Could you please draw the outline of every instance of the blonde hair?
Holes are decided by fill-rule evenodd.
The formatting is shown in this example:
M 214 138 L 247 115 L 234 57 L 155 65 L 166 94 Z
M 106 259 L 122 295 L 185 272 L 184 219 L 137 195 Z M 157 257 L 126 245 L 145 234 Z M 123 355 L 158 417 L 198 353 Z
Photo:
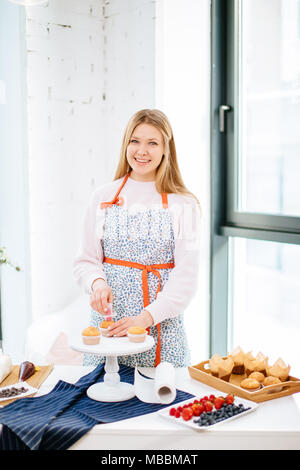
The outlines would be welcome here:
M 167 117 L 162 111 L 155 109 L 144 109 L 135 113 L 131 118 L 128 123 L 123 136 L 119 163 L 116 172 L 114 181 L 126 175 L 131 169 L 127 160 L 126 152 L 130 139 L 135 128 L 142 123 L 150 124 L 157 128 L 163 136 L 165 149 L 163 157 L 159 166 L 156 172 L 156 188 L 159 193 L 173 193 L 190 195 L 198 201 L 196 197 L 187 189 L 184 183 L 179 169 L 175 144 L 171 126 Z

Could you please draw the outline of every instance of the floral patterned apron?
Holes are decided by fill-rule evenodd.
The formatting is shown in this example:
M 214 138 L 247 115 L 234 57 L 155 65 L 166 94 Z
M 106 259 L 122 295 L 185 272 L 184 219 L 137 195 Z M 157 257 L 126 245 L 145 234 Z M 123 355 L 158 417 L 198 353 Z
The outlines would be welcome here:
M 174 265 L 174 235 L 172 221 L 168 208 L 167 195 L 162 194 L 162 206 L 133 213 L 122 206 L 124 201 L 119 195 L 128 178 L 127 174 L 113 200 L 107 203 L 101 203 L 101 207 L 105 212 L 103 245 L 104 259 L 104 268 L 108 284 L 112 289 L 114 298 L 113 307 L 115 314 L 114 321 L 118 320 L 125 316 L 137 315 L 148 305 L 155 300 L 157 294 L 164 286 Z M 190 362 L 189 350 L 184 327 L 183 313 L 176 317 L 165 320 L 160 323 L 149 328 L 149 332 L 155 340 L 155 345 L 149 350 L 143 353 L 119 357 L 119 363 L 134 367 L 155 367 L 159 362 L 164 361 L 170 362 L 176 367 L 186 367 Z M 105 362 L 105 358 L 98 355 L 84 354 L 84 365 L 95 365 Z M 93 309 L 91 315 L 91 325 L 98 327 L 104 317 Z

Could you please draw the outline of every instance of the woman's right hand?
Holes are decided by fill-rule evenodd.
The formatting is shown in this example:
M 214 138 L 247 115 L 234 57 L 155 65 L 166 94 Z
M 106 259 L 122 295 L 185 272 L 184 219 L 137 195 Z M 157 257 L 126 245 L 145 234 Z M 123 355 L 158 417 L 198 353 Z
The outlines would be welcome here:
M 112 290 L 104 279 L 96 279 L 92 285 L 92 292 L 91 297 L 90 304 L 94 310 L 101 314 L 105 314 L 108 309 L 108 303 L 113 303 L 113 295 Z

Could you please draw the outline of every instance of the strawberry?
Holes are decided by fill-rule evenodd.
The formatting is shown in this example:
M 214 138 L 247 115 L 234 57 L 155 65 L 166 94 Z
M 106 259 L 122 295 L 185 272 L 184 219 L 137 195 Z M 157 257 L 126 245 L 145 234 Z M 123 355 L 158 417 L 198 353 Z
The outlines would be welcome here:
M 216 397 L 214 403 L 215 409 L 220 409 L 223 405 L 225 401 L 226 400 L 222 397 Z
M 204 403 L 205 411 L 209 412 L 207 411 L 212 411 L 213 407 L 213 403 L 209 401 L 207 401 Z
M 234 396 L 232 394 L 228 394 L 225 398 L 226 403 L 228 404 L 232 404 L 234 401 Z
M 194 416 L 200 416 L 201 414 L 204 410 L 204 406 L 202 404 L 196 403 L 197 404 L 193 404 L 192 408 Z
M 205 405 L 202 403 L 199 404 L 200 408 L 200 414 L 202 414 L 205 410 Z
M 176 408 L 172 407 L 169 411 L 170 416 L 174 416 L 176 411 Z
M 193 412 L 192 408 L 188 407 L 186 408 L 184 408 L 182 412 L 182 415 L 181 415 L 183 419 L 187 421 L 191 419 L 193 416 Z

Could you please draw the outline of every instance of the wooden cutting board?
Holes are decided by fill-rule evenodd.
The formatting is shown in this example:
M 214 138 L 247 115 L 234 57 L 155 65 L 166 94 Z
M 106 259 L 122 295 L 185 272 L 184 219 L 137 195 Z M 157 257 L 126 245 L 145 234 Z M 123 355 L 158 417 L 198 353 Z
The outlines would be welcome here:
M 38 389 L 41 385 L 46 379 L 49 375 L 53 368 L 53 365 L 48 365 L 46 366 L 35 366 L 39 368 L 32 376 L 28 378 L 26 382 L 33 387 Z M 4 387 L 10 385 L 18 383 L 19 379 L 19 365 L 13 365 L 11 373 L 0 383 L 0 387 Z M 22 399 L 22 397 L 14 397 L 13 398 L 0 402 L 0 406 L 4 406 L 18 399 Z M 26 395 L 29 397 L 34 395 Z

